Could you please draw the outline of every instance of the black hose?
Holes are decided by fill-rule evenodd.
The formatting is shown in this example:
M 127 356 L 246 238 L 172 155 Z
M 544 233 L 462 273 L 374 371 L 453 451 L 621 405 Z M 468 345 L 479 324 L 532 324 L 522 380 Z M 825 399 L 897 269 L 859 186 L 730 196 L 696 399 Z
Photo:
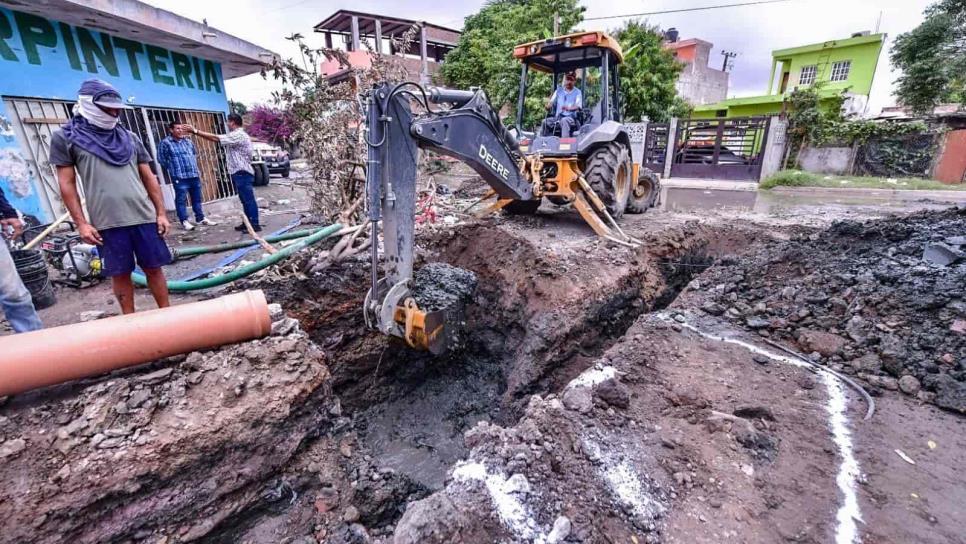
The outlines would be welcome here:
M 401 88 L 408 86 L 412 86 L 417 88 L 422 96 L 422 102 L 424 107 L 429 111 L 429 101 L 424 88 L 419 83 L 411 81 L 406 81 L 397 84 L 391 89 L 384 102 L 383 107 L 384 111 L 388 109 L 388 103 Z
M 867 404 L 867 411 L 863 420 L 867 421 L 873 416 L 875 409 L 875 404 L 873 399 L 862 386 L 850 378 L 834 370 L 816 363 L 805 356 L 778 343 L 768 339 L 762 339 L 765 343 L 799 359 L 809 365 L 821 371 L 827 372 L 838 378 L 852 387 L 863 397 Z

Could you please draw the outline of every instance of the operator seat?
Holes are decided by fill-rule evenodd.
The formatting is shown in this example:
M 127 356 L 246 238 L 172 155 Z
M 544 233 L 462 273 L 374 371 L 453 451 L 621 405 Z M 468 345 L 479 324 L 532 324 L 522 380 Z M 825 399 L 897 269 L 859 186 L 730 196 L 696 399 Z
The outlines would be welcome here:
M 544 120 L 541 130 L 541 136 L 561 136 L 561 129 L 559 121 L 556 115 L 556 108 L 554 107 L 549 112 Z M 584 110 L 578 110 L 574 118 L 575 122 L 571 135 L 575 135 L 586 122 Z

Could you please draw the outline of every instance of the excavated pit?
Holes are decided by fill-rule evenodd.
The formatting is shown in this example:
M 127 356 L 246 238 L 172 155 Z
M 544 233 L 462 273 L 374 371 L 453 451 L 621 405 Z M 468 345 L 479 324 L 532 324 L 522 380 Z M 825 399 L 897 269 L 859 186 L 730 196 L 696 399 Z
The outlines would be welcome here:
M 392 475 L 393 492 L 380 504 L 363 492 L 353 495 L 361 505 L 361 521 L 368 527 L 391 527 L 407 503 L 442 488 L 451 467 L 469 452 L 462 435 L 481 421 L 510 426 L 518 420 L 530 395 L 556 392 L 582 372 L 622 336 L 640 314 L 666 307 L 697 273 L 711 265 L 716 255 L 732 249 L 734 244 L 718 244 L 715 234 L 695 224 L 654 234 L 645 249 L 634 252 L 596 247 L 592 252 L 580 247 L 570 252 L 539 247 L 498 227 L 478 226 L 436 233 L 427 243 L 417 275 L 424 287 L 416 295 L 436 300 L 450 300 L 475 280 L 477 285 L 466 307 L 462 349 L 439 358 L 407 349 L 401 343 L 365 331 L 360 306 L 369 272 L 356 264 L 269 294 L 286 298 L 284 303 L 325 352 L 334 378 L 333 388 L 351 422 L 350 434 L 364 453 L 366 469 Z M 439 282 L 428 282 L 429 277 L 444 278 Z
M 319 542 L 359 542 L 390 537 L 406 507 L 442 488 L 454 464 L 469 453 L 463 434 L 481 421 L 513 426 L 524 413 L 530 395 L 557 392 L 619 340 L 637 317 L 671 300 L 694 272 L 735 245 L 718 231 L 695 224 L 679 224 L 647 235 L 645 248 L 635 251 L 607 248 L 590 238 L 535 237 L 531 225 L 485 223 L 428 232 L 420 238 L 419 267 L 445 279 L 427 298 L 440 299 L 465 291 L 471 277 L 438 262 L 471 272 L 478 283 L 465 312 L 464 348 L 441 359 L 410 350 L 398 342 L 366 329 L 361 309 L 370 276 L 365 260 L 340 264 L 314 277 L 291 275 L 282 280 L 242 282 L 241 288 L 260 288 L 293 319 L 282 319 L 270 338 L 188 355 L 58 388 L 15 397 L 0 407 L 0 476 L 10 483 L 0 496 L 0 512 L 10 525 L 0 542 L 223 542 L 276 542 L 311 534 Z

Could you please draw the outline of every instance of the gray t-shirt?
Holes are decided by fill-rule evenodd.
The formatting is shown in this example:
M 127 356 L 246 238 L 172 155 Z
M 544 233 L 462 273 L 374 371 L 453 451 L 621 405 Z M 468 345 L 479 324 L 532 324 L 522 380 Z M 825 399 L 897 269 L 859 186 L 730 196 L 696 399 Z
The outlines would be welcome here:
M 129 164 L 122 166 L 115 166 L 106 162 L 95 155 L 69 142 L 60 129 L 52 133 L 49 158 L 51 164 L 58 166 L 74 166 L 81 181 L 90 223 L 98 230 L 156 222 L 157 214 L 139 174 L 138 163 L 151 163 L 151 158 L 138 137 L 130 133 L 135 142 L 135 151 Z

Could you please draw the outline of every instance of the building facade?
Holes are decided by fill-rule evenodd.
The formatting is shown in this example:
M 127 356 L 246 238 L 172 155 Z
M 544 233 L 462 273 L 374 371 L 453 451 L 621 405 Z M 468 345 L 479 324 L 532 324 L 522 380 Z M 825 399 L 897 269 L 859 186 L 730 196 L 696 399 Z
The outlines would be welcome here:
M 192 123 L 204 130 L 223 133 L 228 105 L 224 79 L 257 72 L 274 56 L 271 52 L 204 25 L 134 0 L 40 0 L 29 3 L 0 0 L 0 94 L 4 103 L 0 113 L 0 186 L 12 204 L 33 222 L 46 224 L 64 212 L 55 172 L 48 159 L 50 134 L 69 120 L 79 86 L 85 79 L 98 78 L 113 84 L 133 108 L 122 112 L 121 123 L 139 136 L 152 156 L 156 156 L 157 145 L 166 134 L 166 124 L 172 120 Z M 197 142 L 205 201 L 229 196 L 233 191 L 220 149 L 212 144 Z M 165 183 L 166 198 L 173 204 L 173 190 Z M 159 178 L 167 182 L 165 173 L 158 168 Z
M 715 69 L 709 66 L 710 54 L 713 44 L 699 39 L 677 40 L 676 30 L 665 43 L 664 48 L 672 53 L 678 61 L 684 65 L 676 83 L 678 95 L 693 105 L 701 105 L 719 102 L 725 99 L 727 95 L 729 80 L 729 75 L 727 71 Z
M 782 112 L 785 96 L 797 88 L 819 85 L 820 98 L 828 99 L 845 94 L 847 113 L 863 114 L 868 100 L 886 34 L 870 34 L 864 31 L 847 38 L 774 51 L 770 78 L 765 95 L 731 99 L 696 107 L 693 114 L 695 118 L 728 117 L 776 114 Z
M 350 66 L 344 66 L 337 60 L 329 60 L 322 63 L 320 70 L 332 84 L 348 79 L 354 69 L 369 68 L 372 54 L 383 54 L 398 55 L 411 80 L 425 84 L 430 83 L 447 53 L 456 47 L 461 33 L 456 30 L 426 22 L 375 14 L 344 10 L 340 9 L 315 26 L 313 30 L 323 34 L 326 48 L 345 50 Z M 409 32 L 416 26 L 415 36 L 406 51 L 396 51 L 393 40 L 397 40 Z

